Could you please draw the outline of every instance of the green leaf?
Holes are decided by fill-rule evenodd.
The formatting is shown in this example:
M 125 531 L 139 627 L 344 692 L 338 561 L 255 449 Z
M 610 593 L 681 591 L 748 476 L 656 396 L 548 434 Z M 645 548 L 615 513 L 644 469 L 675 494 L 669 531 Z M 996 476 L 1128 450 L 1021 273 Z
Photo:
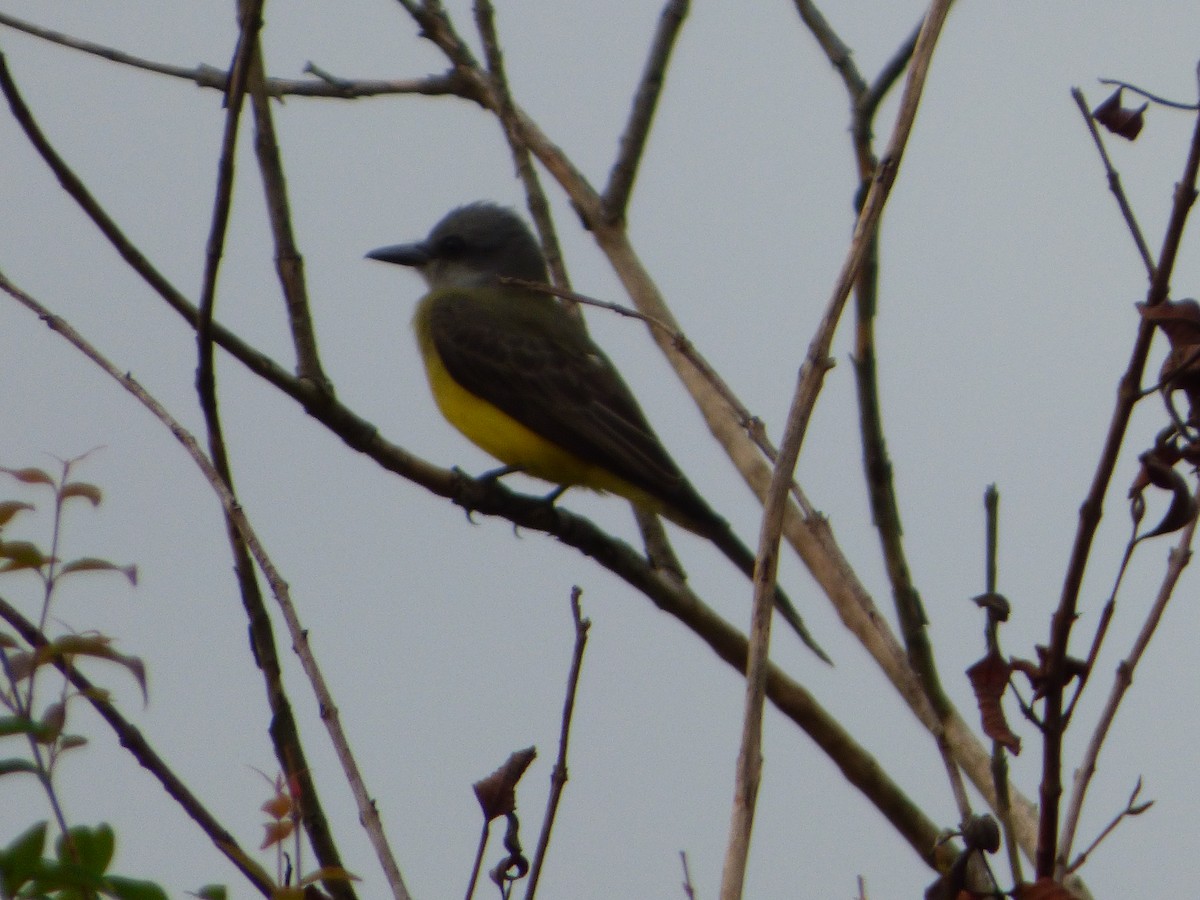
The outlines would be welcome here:
M 69 834 L 75 853 L 71 855 L 65 836 L 60 835 L 56 842 L 56 853 L 60 861 L 74 863 L 89 873 L 98 877 L 103 875 L 112 859 L 115 843 L 115 839 L 112 828 L 104 822 L 95 827 L 79 826 L 70 829 Z
M 58 739 L 65 725 L 66 717 L 66 707 L 64 702 L 56 702 L 48 706 L 44 712 L 38 727 L 36 738 L 40 743 L 47 744 L 52 743 Z
M 198 891 L 191 894 L 201 900 L 227 900 L 228 892 L 226 885 L 213 884 L 202 886 Z
M 37 766 L 32 762 L 28 760 L 20 758 L 12 758 L 8 759 L 0 759 L 0 776 L 19 773 L 37 774 L 38 770 Z
M 129 580 L 132 585 L 137 586 L 137 567 L 133 565 L 122 566 L 103 559 L 86 557 L 66 562 L 59 571 L 60 576 L 77 572 L 96 571 L 111 571 L 121 573 Z
M 111 876 L 105 879 L 104 893 L 108 894 L 121 900 L 170 900 L 162 887 L 150 881 L 131 879 L 117 876 Z
M 59 740 L 58 747 L 59 753 L 85 746 L 88 742 L 86 737 L 78 735 L 65 735 Z
M 0 895 L 7 897 L 15 896 L 17 892 L 37 871 L 40 864 L 46 836 L 47 822 L 43 821 L 36 824 L 19 836 L 7 847 L 0 851 Z
M 20 481 L 29 484 L 37 484 L 39 483 L 54 486 L 55 482 L 53 478 L 43 470 L 37 468 L 11 469 L 0 466 L 0 471 L 8 474 Z
M 71 482 L 64 485 L 60 493 L 60 497 L 64 501 L 73 497 L 80 497 L 88 500 L 94 507 L 99 506 L 102 500 L 102 493 L 99 487 L 85 482 Z
M 37 734 L 40 725 L 32 720 L 22 716 L 6 716 L 0 718 L 0 737 L 4 737 L 21 734 Z
M 41 898 L 52 893 L 55 900 L 84 900 L 95 895 L 104 889 L 104 879 L 97 873 L 71 861 L 42 859 L 38 865 L 34 882 L 26 896 Z
M 53 557 L 45 556 L 36 545 L 28 541 L 0 542 L 0 558 L 5 561 L 0 566 L 0 572 L 11 571 L 22 569 L 38 569 L 53 561 Z

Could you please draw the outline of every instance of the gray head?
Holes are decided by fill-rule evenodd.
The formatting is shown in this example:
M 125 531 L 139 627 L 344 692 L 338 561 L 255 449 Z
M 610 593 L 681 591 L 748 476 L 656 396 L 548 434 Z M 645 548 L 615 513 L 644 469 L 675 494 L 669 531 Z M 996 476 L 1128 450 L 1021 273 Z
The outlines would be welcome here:
M 508 209 L 488 202 L 479 202 L 457 208 L 445 216 L 421 242 L 379 248 L 367 254 L 368 258 L 415 267 L 431 288 L 470 287 L 492 284 L 501 276 L 540 282 L 548 282 L 546 265 L 538 243 L 520 217 Z

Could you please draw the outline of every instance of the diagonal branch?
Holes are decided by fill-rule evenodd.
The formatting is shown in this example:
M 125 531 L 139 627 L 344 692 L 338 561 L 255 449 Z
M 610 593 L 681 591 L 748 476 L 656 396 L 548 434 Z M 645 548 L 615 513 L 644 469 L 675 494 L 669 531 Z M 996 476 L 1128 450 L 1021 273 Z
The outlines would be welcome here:
M 745 723 L 735 779 L 735 800 L 721 889 L 721 900 L 741 900 L 761 766 L 761 727 L 766 685 L 766 663 L 769 644 L 771 605 L 789 487 L 805 434 L 826 372 L 833 366 L 828 354 L 844 305 L 867 257 L 912 128 L 933 53 L 952 0 L 933 0 L 922 27 L 888 150 L 865 199 L 843 267 L 824 316 L 803 363 L 764 506 L 756 561 L 754 585 L 753 642 L 749 648 L 746 675 Z
M 500 44 L 495 25 L 495 12 L 490 0 L 475 0 L 475 18 L 484 48 L 490 77 L 498 102 L 496 113 L 504 132 L 512 154 L 517 173 L 524 186 L 528 207 L 537 229 L 543 253 L 550 271 L 553 284 L 569 289 L 570 283 L 546 196 L 533 166 L 530 152 L 517 123 L 515 106 L 509 87 Z
M 602 204 L 607 221 L 612 225 L 624 221 L 634 182 L 665 80 L 665 75 L 676 40 L 689 10 L 690 0 L 668 0 L 660 16 L 659 25 L 650 49 L 625 130 L 620 138 L 619 151 L 602 194 Z

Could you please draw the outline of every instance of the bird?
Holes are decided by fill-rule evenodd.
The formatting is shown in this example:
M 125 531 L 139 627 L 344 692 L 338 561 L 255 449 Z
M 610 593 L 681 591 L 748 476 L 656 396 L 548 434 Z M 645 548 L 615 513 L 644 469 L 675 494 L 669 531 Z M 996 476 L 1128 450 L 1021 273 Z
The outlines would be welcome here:
M 547 265 L 539 244 L 520 216 L 505 206 L 478 201 L 452 210 L 420 241 L 376 248 L 365 255 L 369 259 L 411 267 L 421 275 L 429 289 L 417 305 L 412 323 L 432 394 L 443 416 L 468 439 L 504 465 L 498 474 L 518 471 L 557 486 L 548 499 L 553 501 L 570 486 L 615 494 L 714 543 L 746 576 L 753 578 L 755 556 L 691 484 L 661 442 L 617 368 L 590 337 L 581 318 L 550 293 L 509 281 L 549 284 Z M 827 663 L 829 659 L 812 637 L 788 597 L 776 587 L 775 607 L 803 641 Z

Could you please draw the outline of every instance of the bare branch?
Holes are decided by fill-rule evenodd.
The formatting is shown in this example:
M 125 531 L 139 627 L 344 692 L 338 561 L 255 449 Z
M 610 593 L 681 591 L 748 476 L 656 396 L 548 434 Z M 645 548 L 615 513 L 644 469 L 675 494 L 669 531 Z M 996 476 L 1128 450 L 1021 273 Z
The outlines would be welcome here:
M 1128 199 L 1124 192 L 1119 174 L 1113 166 L 1083 93 L 1077 88 L 1073 88 L 1071 94 L 1081 113 L 1092 137 L 1104 167 L 1108 180 L 1110 190 L 1116 199 L 1148 274 L 1152 279 L 1155 267 L 1152 256 Z
M 571 287 L 546 196 L 532 164 L 531 155 L 518 122 L 515 105 L 509 87 L 499 40 L 495 26 L 495 12 L 489 0 L 475 0 L 475 18 L 484 48 L 490 77 L 498 103 L 496 113 L 506 136 L 518 175 L 525 189 L 527 205 L 538 232 L 543 252 L 554 284 L 564 288 Z
M 571 725 L 583 658 L 591 622 L 583 617 L 580 599 L 582 592 L 578 586 L 571 588 L 570 605 L 574 630 L 574 641 L 572 657 L 561 719 L 559 751 L 551 776 L 551 788 L 535 853 L 531 864 L 525 896 L 525 900 L 534 900 L 536 890 L 560 799 L 568 779 L 567 756 Z
M 1112 689 L 1079 764 L 1075 770 L 1074 783 L 1064 818 L 1058 864 L 1060 871 L 1065 872 L 1088 788 L 1095 771 L 1100 751 L 1110 731 L 1121 702 L 1132 684 L 1134 672 L 1158 626 L 1180 578 L 1192 555 L 1191 545 L 1198 521 L 1194 517 L 1180 535 L 1179 543 L 1170 551 L 1167 569 L 1155 600 L 1150 608 L 1127 657 L 1118 664 Z M 1076 870 L 1082 862 L 1070 865 L 1070 871 Z M 1090 847 L 1082 856 L 1092 852 Z
M 1160 106 L 1188 111 L 1195 111 L 1200 110 L 1200 103 L 1188 103 L 1170 100 L 1155 94 L 1122 80 L 1101 78 L 1098 83 L 1120 87 L 1138 95 Z
M 688 12 L 690 0 L 667 0 L 660 17 L 659 25 L 652 43 L 625 129 L 620 139 L 618 156 L 611 170 L 608 183 L 603 191 L 602 204 L 607 222 L 614 224 L 624 220 L 637 171 L 665 80 L 665 74 L 676 39 Z
M 1141 792 L 1142 782 L 1140 776 L 1125 806 L 1106 826 L 1087 848 L 1073 861 L 1068 870 L 1069 873 L 1075 873 L 1084 865 L 1089 857 L 1094 851 L 1115 829 L 1125 818 L 1141 815 L 1154 804 L 1154 800 L 1138 804 L 1137 799 Z
M 320 363 L 304 273 L 304 261 L 296 243 L 282 162 L 263 75 L 261 43 L 255 50 L 255 60 L 250 72 L 250 93 L 256 128 L 255 146 L 275 248 L 275 264 L 285 302 L 296 358 L 297 374 L 325 391 L 333 388 Z
M 841 76 L 851 97 L 856 98 L 862 95 L 867 89 L 867 85 L 854 63 L 851 51 L 832 28 L 816 6 L 811 0 L 794 0 L 799 15 L 816 39 L 830 62 Z

